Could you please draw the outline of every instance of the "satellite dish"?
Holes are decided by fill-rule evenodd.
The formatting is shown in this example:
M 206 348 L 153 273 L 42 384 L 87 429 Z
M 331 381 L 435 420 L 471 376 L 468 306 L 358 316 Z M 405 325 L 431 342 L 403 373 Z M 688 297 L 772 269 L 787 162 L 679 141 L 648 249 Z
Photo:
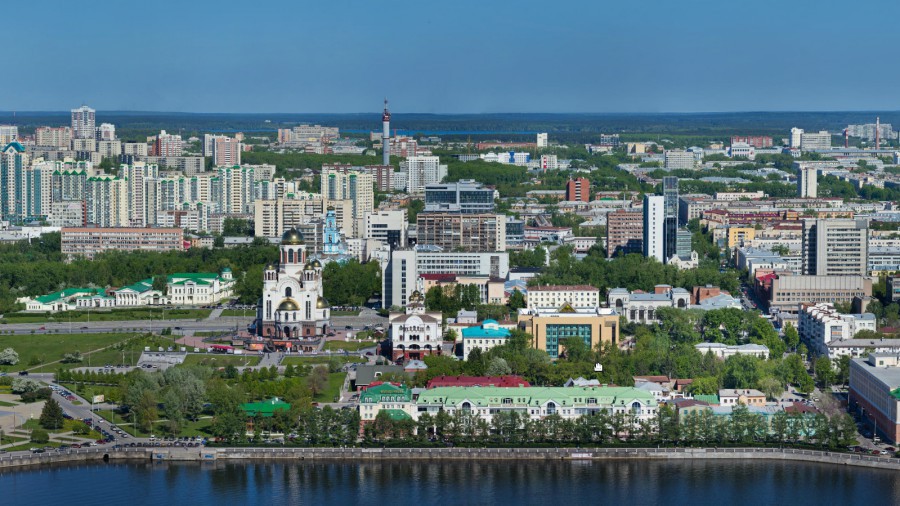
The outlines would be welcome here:
M 594 371 L 597 372 L 602 372 L 603 368 L 602 364 L 598 363 L 596 363 L 594 367 Z

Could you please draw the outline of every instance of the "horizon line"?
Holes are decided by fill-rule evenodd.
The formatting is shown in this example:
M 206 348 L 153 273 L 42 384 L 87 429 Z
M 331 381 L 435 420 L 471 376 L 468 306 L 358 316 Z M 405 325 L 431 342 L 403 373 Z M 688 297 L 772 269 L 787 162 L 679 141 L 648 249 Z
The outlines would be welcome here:
M 863 109 L 806 110 L 802 109 L 795 110 L 741 110 L 699 111 L 626 111 L 580 112 L 564 111 L 560 112 L 534 111 L 518 112 L 514 111 L 496 112 L 440 112 L 392 111 L 392 114 L 427 115 L 434 116 L 477 115 L 578 115 L 591 116 L 614 115 L 692 115 L 715 114 L 833 114 L 837 113 L 874 114 L 885 114 L 900 113 L 900 109 L 885 110 Z M 113 109 L 104 110 L 95 108 L 96 113 L 113 114 L 152 114 L 215 115 L 323 115 L 344 116 L 379 114 L 383 111 L 339 112 L 230 112 L 143 110 Z M 71 114 L 71 110 L 0 110 L 0 115 L 36 114 L 65 115 Z

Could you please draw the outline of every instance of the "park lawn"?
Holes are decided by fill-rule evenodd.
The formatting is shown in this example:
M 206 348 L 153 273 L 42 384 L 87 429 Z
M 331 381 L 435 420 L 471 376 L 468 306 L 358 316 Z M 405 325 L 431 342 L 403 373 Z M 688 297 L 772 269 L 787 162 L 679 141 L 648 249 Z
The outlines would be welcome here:
M 16 371 L 39 368 L 40 364 L 34 365 L 28 365 L 37 360 L 44 364 L 61 360 L 64 354 L 79 351 L 83 354 L 90 351 L 106 347 L 123 341 L 130 337 L 130 334 L 112 333 L 100 334 L 50 334 L 28 335 L 0 335 L 0 349 L 13 348 L 19 355 L 19 364 L 0 366 L 0 371 Z M 47 373 L 62 367 L 65 368 L 80 367 L 87 364 L 87 357 L 84 363 L 65 364 L 59 363 L 48 365 L 44 368 Z
M 154 320 L 167 319 L 200 319 L 207 318 L 212 311 L 208 309 L 177 309 L 167 310 L 152 308 L 137 308 L 133 309 L 117 309 L 106 311 L 75 311 L 51 314 L 45 313 L 14 313 L 5 315 L 0 322 L 9 324 L 16 323 L 79 322 L 104 321 Z
M 215 367 L 224 367 L 230 365 L 238 367 L 245 366 L 256 366 L 260 361 L 262 357 L 251 355 L 204 354 L 188 354 L 185 359 L 182 365 L 195 365 Z
M 57 429 L 46 429 L 51 434 L 57 434 L 71 432 L 73 431 L 77 424 L 84 424 L 78 420 L 64 420 L 63 428 Z M 30 419 L 21 426 L 29 430 L 42 429 L 38 419 Z M 75 437 L 91 439 L 100 439 L 101 435 L 98 431 L 91 430 L 88 434 L 71 434 L 71 436 Z
M 60 446 L 65 443 L 63 443 L 52 441 L 45 443 L 41 443 L 29 442 L 15 446 L 3 449 L 8 452 L 21 451 L 28 451 L 32 448 L 38 448 L 51 447 L 55 448 Z
M 0 401 L 0 407 L 12 407 L 18 405 L 18 404 L 12 402 L 4 401 Z
M 97 385 L 89 384 L 83 385 L 80 383 L 65 382 L 59 384 L 89 401 L 93 395 L 105 395 L 105 402 L 117 402 L 121 393 L 119 387 L 108 385 Z
M 303 365 L 330 364 L 333 359 L 341 363 L 366 363 L 368 360 L 357 355 L 333 355 L 331 356 L 290 356 L 284 357 L 281 363 L 282 366 L 292 365 L 296 366 Z
M 337 372 L 339 373 L 329 373 L 327 385 L 323 392 L 313 397 L 313 400 L 319 402 L 329 402 L 327 403 L 335 402 L 335 399 L 339 397 L 341 387 L 345 379 L 346 373 Z
M 16 437 L 8 435 L 4 435 L 0 441 L 0 445 L 4 445 L 9 444 L 16 443 L 29 440 L 28 438 L 22 437 Z
M 158 436 L 167 434 L 165 427 L 167 421 L 164 417 L 154 422 L 152 432 L 143 432 L 120 415 L 109 410 L 97 410 L 96 413 L 112 423 L 133 437 L 148 437 L 152 434 Z M 188 437 L 197 436 L 202 436 L 207 437 L 211 435 L 211 431 L 212 417 L 206 416 L 201 416 L 198 420 L 185 422 L 180 432 L 174 436 L 179 437 L 184 436 Z
M 222 317 L 238 317 L 255 318 L 256 314 L 256 310 L 254 309 L 243 310 L 235 309 L 224 309 L 221 314 Z
M 353 340 L 349 341 L 326 341 L 324 348 L 326 350 L 342 350 L 350 352 L 355 352 L 367 348 L 374 348 L 378 343 L 374 341 L 360 341 Z

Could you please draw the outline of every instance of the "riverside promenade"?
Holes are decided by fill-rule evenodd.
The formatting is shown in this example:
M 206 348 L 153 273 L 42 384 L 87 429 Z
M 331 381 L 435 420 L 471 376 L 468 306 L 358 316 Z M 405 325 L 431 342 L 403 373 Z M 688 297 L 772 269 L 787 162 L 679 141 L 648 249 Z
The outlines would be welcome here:
M 79 463 L 125 461 L 147 461 L 166 462 L 185 461 L 226 463 L 230 461 L 310 461 L 347 460 L 357 462 L 369 462 L 383 460 L 461 461 L 466 460 L 578 460 L 584 461 L 625 459 L 632 460 L 681 460 L 710 459 L 737 460 L 783 460 L 900 470 L 900 459 L 847 453 L 784 448 L 248 448 L 165 448 L 126 448 L 114 449 L 92 448 L 40 454 L 13 454 L 0 456 L 0 471 L 61 463 Z

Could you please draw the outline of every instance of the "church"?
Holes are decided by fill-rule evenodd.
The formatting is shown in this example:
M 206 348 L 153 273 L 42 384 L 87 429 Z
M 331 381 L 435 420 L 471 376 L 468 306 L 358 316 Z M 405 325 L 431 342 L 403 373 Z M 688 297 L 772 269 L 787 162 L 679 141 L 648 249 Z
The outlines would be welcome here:
M 263 292 L 257 312 L 257 334 L 269 340 L 274 349 L 311 351 L 318 339 L 327 333 L 330 323 L 330 306 L 323 296 L 322 265 L 320 261 L 307 259 L 306 249 L 300 232 L 293 228 L 283 234 L 280 248 L 279 261 L 275 264 L 269 264 L 264 271 Z

